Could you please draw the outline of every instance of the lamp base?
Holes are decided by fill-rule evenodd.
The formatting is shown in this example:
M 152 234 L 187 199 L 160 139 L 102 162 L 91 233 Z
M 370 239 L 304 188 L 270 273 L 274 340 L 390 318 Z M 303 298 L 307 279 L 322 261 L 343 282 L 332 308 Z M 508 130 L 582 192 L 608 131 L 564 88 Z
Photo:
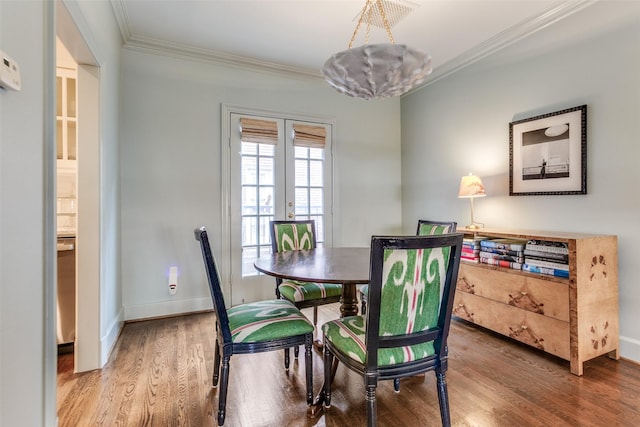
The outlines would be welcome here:
M 472 229 L 474 230 L 484 228 L 484 224 L 474 223 L 469 225 L 468 225 L 464 228 L 468 229 Z

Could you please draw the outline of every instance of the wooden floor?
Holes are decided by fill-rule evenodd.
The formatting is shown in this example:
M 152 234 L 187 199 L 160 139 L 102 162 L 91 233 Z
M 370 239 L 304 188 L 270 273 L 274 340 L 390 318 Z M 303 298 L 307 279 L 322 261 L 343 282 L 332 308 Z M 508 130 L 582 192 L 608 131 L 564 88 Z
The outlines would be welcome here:
M 640 366 L 623 360 L 617 361 L 602 357 L 587 362 L 582 378 L 570 374 L 567 362 L 460 321 L 454 321 L 449 339 L 450 357 L 447 378 L 453 426 L 640 426 Z M 109 362 L 103 370 L 73 375 L 71 354 L 59 356 L 58 391 L 59 426 L 214 426 L 218 390 L 212 388 L 214 314 L 204 313 L 186 316 L 126 324 Z M 361 426 L 366 424 L 363 380 L 340 366 L 333 387 L 332 407 L 318 418 L 309 418 L 304 395 L 304 359 L 294 363 L 288 375 L 284 370 L 282 352 L 232 356 L 226 426 Z M 392 383 L 384 382 L 378 387 L 378 419 L 381 426 L 439 426 L 440 422 L 434 374 L 401 380 L 401 393 L 394 393 Z M 322 382 L 322 362 L 319 352 L 314 353 L 314 390 L 318 390 Z M 320 310 L 321 320 L 337 317 L 337 305 Z

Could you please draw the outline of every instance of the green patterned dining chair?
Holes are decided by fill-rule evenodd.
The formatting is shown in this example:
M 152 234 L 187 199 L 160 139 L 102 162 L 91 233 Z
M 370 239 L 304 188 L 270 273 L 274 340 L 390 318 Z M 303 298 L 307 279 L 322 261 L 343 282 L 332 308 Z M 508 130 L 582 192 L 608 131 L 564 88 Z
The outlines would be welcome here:
M 334 358 L 364 377 L 367 408 L 367 423 L 369 427 L 377 426 L 376 390 L 378 381 L 412 376 L 430 371 L 435 371 L 442 426 L 450 426 L 450 419 L 446 378 L 448 350 L 447 344 L 463 237 L 460 233 L 441 235 L 394 237 L 373 236 L 371 242 L 369 305 L 366 315 L 345 317 L 325 323 L 322 327 L 324 338 L 324 361 L 325 379 L 323 392 L 327 409 L 331 404 L 331 387 Z
M 318 306 L 332 303 L 339 302 L 342 294 L 342 285 L 321 283 L 303 282 L 276 278 L 276 297 L 292 301 L 298 309 L 313 307 L 313 324 L 317 325 Z M 314 249 L 317 245 L 315 220 L 270 221 L 270 234 L 273 253 L 297 250 Z M 298 356 L 298 348 L 295 346 L 295 356 Z
M 284 349 L 303 344 L 305 349 L 306 396 L 308 405 L 313 402 L 313 366 L 311 349 L 313 344 L 314 325 L 289 301 L 278 299 L 241 304 L 227 309 L 221 288 L 220 279 L 205 227 L 201 227 L 194 230 L 195 237 L 200 243 L 214 308 L 216 315 L 216 341 L 214 359 L 213 386 L 216 387 L 220 377 L 221 383 L 218 399 L 218 412 L 217 417 L 218 425 L 223 426 L 225 419 L 228 382 L 231 356 L 235 354 L 249 354 Z M 289 371 L 289 357 L 285 361 L 285 369 Z
M 457 222 L 453 221 L 448 222 L 427 220 L 419 219 L 417 228 L 416 235 L 438 235 L 456 232 Z M 367 295 L 368 289 L 366 285 L 361 287 L 359 291 L 361 304 L 361 313 L 366 315 Z

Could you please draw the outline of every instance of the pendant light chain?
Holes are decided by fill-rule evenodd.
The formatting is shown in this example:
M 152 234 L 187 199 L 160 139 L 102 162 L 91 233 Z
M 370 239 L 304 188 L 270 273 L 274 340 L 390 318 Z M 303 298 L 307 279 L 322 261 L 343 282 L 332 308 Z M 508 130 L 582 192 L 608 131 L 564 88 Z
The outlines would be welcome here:
M 372 3 L 374 0 L 368 0 L 367 1 L 360 14 L 360 17 L 348 46 L 349 49 L 351 49 L 361 25 L 364 20 L 365 14 L 366 12 L 368 15 L 368 23 L 366 31 L 365 40 L 365 44 L 368 44 L 371 26 L 374 5 Z M 383 21 L 384 27 L 386 31 L 391 44 L 395 44 L 395 43 L 390 27 L 382 2 L 382 0 L 376 0 L 375 3 Z
M 377 0 L 376 3 L 379 11 L 383 20 L 384 26 L 391 44 L 395 44 L 394 38 L 393 38 L 389 23 L 388 22 L 384 8 L 382 4 L 382 0 Z

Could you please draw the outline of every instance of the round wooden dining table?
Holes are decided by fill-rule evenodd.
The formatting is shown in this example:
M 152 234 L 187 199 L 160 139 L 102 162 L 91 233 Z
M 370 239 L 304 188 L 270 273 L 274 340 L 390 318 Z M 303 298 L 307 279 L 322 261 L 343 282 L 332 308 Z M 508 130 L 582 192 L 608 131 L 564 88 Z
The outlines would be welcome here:
M 344 317 L 358 314 L 358 307 L 356 295 L 356 285 L 369 283 L 370 257 L 370 248 L 329 248 L 319 247 L 314 249 L 289 251 L 274 253 L 267 256 L 260 257 L 254 261 L 254 267 L 259 271 L 265 274 L 285 279 L 309 282 L 330 283 L 342 284 L 342 297 L 340 303 L 340 315 Z M 316 417 L 323 411 L 325 401 L 324 388 L 323 386 L 308 411 L 309 416 Z M 331 372 L 331 378 L 334 378 L 339 359 L 335 358 Z
M 342 284 L 342 296 L 340 306 L 340 312 L 342 317 L 358 314 L 358 308 L 356 294 L 356 285 L 369 283 L 370 248 L 361 248 L 347 247 L 331 248 L 319 247 L 314 249 L 289 251 L 280 252 L 260 257 L 254 261 L 254 265 L 257 270 L 265 274 L 280 278 L 307 282 L 328 283 Z

